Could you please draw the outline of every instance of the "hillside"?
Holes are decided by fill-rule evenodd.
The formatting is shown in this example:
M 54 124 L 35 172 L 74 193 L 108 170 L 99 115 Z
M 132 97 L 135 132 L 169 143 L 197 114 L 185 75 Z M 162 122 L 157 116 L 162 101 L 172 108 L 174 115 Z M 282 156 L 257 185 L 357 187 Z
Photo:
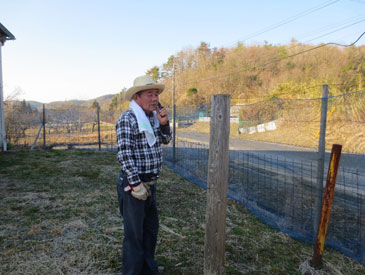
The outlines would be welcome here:
M 49 109 L 58 108 L 68 107 L 73 106 L 84 107 L 88 108 L 92 105 L 95 100 L 99 103 L 102 109 L 108 109 L 112 99 L 115 95 L 113 94 L 110 94 L 102 96 L 93 99 L 87 100 L 77 100 L 57 101 L 45 104 L 45 107 Z M 39 110 L 43 108 L 43 103 L 35 101 L 27 101 L 30 105 L 32 109 L 39 109 Z
M 202 42 L 198 48 L 186 48 L 169 57 L 166 63 L 156 65 L 145 72 L 152 76 L 156 81 L 164 83 L 166 87 L 165 92 L 161 95 L 160 100 L 164 106 L 170 107 L 172 100 L 172 86 L 173 66 L 175 66 L 175 104 L 179 106 L 198 105 L 210 103 L 212 94 L 230 94 L 232 101 L 247 104 L 274 98 L 316 98 L 321 97 L 321 85 L 330 84 L 329 95 L 336 95 L 363 89 L 365 85 L 365 46 L 337 47 L 339 46 L 302 44 L 293 39 L 289 45 L 274 45 L 266 43 L 262 45 L 245 45 L 239 42 L 236 46 L 229 48 L 211 48 L 208 43 Z M 112 100 L 114 109 L 123 109 L 126 105 L 122 95 L 117 93 Z
M 302 44 L 294 40 L 289 45 L 273 45 L 269 44 L 248 46 L 241 44 L 231 48 L 210 48 L 208 43 L 202 42 L 198 48 L 191 48 L 185 49 L 170 57 L 166 63 L 156 66 L 150 70 L 159 81 L 166 84 L 167 92 L 162 93 L 161 100 L 167 106 L 171 104 L 172 77 L 173 64 L 175 63 L 175 97 L 177 106 L 197 105 L 210 102 L 212 94 L 230 94 L 233 99 L 238 99 L 249 103 L 276 97 L 295 98 L 308 98 L 321 97 L 321 85 L 326 84 L 330 85 L 330 95 L 337 95 L 365 87 L 365 46 L 340 47 L 319 45 Z M 188 88 L 196 88 L 197 92 L 193 93 L 188 92 Z

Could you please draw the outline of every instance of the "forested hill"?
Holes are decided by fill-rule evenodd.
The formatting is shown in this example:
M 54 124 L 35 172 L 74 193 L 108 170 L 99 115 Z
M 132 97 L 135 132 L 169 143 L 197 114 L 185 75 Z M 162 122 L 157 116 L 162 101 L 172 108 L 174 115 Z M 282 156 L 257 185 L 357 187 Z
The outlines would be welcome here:
M 100 97 L 88 100 L 75 100 L 57 101 L 46 103 L 45 106 L 47 109 L 68 108 L 75 107 L 79 107 L 90 108 L 96 100 L 96 102 L 98 102 L 103 109 L 108 109 L 112 99 L 115 95 L 113 94 L 107 94 L 109 95 L 100 96 Z M 27 102 L 30 106 L 30 108 L 35 109 L 41 110 L 43 106 L 43 103 L 35 101 L 27 101 Z
M 168 58 L 166 63 L 157 65 L 145 72 L 156 80 L 165 84 L 166 88 L 160 99 L 164 106 L 171 106 L 173 64 L 175 63 L 175 101 L 178 106 L 194 105 L 198 106 L 202 103 L 210 103 L 211 95 L 222 93 L 231 95 L 231 104 L 239 103 L 246 104 L 277 97 L 288 98 L 316 98 L 321 97 L 321 85 L 326 84 L 330 85 L 329 94 L 334 95 L 365 89 L 365 46 L 358 46 L 342 47 L 330 45 L 318 45 L 302 44 L 293 40 L 289 45 L 273 45 L 269 44 L 248 46 L 239 43 L 233 48 L 211 48 L 208 43 L 203 42 L 196 48 L 186 48 Z M 88 101 L 76 101 L 54 102 L 45 106 L 49 108 L 67 107 L 71 105 L 89 108 L 96 100 L 100 105 L 102 110 L 109 110 L 120 111 L 128 108 L 128 103 L 124 99 L 124 87 L 121 92 L 115 95 L 108 95 Z M 38 108 L 42 105 L 31 102 L 32 107 Z
M 234 48 L 210 48 L 209 44 L 202 42 L 198 48 L 187 48 L 170 57 L 165 64 L 158 65 L 145 72 L 151 75 L 157 80 L 166 84 L 167 89 L 161 96 L 161 102 L 167 106 L 171 105 L 171 98 L 173 63 L 175 63 L 176 104 L 180 106 L 185 105 L 198 105 L 211 100 L 211 95 L 219 93 L 231 94 L 232 98 L 239 102 L 246 103 L 275 97 L 296 98 L 312 98 L 321 96 L 321 85 L 330 84 L 330 95 L 340 94 L 365 88 L 365 46 L 342 47 L 329 45 L 316 45 L 302 44 L 292 39 L 291 44 L 279 46 L 269 44 L 248 46 L 239 43 Z

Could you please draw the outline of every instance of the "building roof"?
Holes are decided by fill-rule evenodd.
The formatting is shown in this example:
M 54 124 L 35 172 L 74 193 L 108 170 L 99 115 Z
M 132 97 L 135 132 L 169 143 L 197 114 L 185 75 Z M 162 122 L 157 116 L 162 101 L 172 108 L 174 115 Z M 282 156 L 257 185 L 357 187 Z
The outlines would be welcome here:
M 5 42 L 5 40 L 15 40 L 15 36 L 0 23 L 0 41 Z

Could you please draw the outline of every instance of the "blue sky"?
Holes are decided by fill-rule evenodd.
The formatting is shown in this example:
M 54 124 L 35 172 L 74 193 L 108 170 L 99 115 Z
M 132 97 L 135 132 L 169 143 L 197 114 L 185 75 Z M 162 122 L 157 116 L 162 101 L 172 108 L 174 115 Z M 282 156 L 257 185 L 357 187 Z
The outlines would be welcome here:
M 338 1 L 320 0 L 294 1 L 284 0 L 272 1 L 266 0 L 246 1 L 230 0 L 214 1 L 197 0 L 173 1 L 157 0 L 153 1 L 95 0 L 0 0 L 0 22 L 17 37 L 15 41 L 7 41 L 2 49 L 4 98 L 20 90 L 19 99 L 34 100 L 46 103 L 53 101 L 76 99 L 85 100 L 108 94 L 115 94 L 123 88 L 132 86 L 134 78 L 145 73 L 151 67 L 165 63 L 169 56 L 173 55 L 185 48 L 198 46 L 202 40 L 212 47 L 234 47 L 239 40 L 248 45 L 268 43 L 282 45 L 290 42 L 293 37 L 299 41 L 314 44 L 332 42 L 347 44 L 351 43 L 365 31 L 365 0 L 342 0 Z M 327 6 L 302 16 L 303 12 L 318 8 L 322 4 Z M 365 46 L 365 36 L 356 44 Z M 286 21 L 290 22 L 277 28 L 272 28 Z M 313 39 L 333 31 L 333 34 Z

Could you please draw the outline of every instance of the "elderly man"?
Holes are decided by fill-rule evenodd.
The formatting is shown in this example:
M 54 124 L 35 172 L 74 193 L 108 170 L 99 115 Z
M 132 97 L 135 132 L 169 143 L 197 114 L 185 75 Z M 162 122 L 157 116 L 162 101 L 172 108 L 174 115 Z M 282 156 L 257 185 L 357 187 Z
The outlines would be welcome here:
M 162 165 L 162 152 L 161 143 L 166 144 L 171 140 L 171 131 L 169 125 L 167 112 L 159 103 L 159 96 L 166 87 L 162 84 L 156 84 L 149 75 L 135 78 L 133 87 L 126 91 L 125 98 L 130 101 L 130 109 L 121 115 L 116 124 L 118 150 L 117 157 L 121 165 L 121 170 L 118 180 L 117 192 L 120 212 L 123 217 L 124 227 L 123 254 L 123 274 L 158 274 L 158 269 L 154 258 L 158 229 L 158 216 L 156 204 L 156 181 Z

